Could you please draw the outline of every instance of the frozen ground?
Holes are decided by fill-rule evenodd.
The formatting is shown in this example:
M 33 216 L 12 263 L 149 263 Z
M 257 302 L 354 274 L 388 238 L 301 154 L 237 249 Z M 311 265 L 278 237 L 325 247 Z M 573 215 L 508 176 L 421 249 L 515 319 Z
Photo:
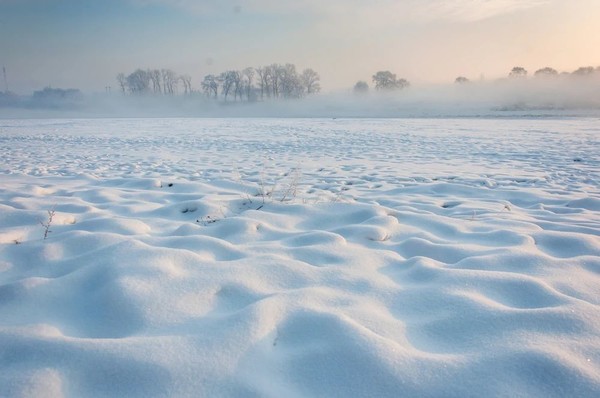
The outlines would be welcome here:
M 253 397 L 546 396 L 597 397 L 600 387 L 600 120 L 584 119 L 416 119 L 382 120 L 256 119 L 0 120 L 0 397 L 147 397 L 160 396 Z M 43 225 L 54 210 L 46 240 Z

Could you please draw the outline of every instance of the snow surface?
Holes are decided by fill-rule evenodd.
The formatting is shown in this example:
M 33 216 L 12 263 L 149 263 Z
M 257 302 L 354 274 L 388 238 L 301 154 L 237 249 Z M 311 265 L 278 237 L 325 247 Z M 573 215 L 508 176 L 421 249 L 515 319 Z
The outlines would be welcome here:
M 600 397 L 600 120 L 599 119 L 399 119 L 395 120 L 247 119 L 0 120 L 0 397 L 126 397 L 183 396 L 198 397 L 300 397 L 499 396 Z M 54 209 L 47 240 L 43 226 Z

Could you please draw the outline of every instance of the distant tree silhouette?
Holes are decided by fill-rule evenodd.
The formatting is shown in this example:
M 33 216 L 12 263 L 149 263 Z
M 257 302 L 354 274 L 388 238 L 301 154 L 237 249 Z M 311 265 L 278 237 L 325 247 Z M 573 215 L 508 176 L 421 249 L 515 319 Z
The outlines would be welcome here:
M 127 81 L 126 77 L 123 73 L 119 73 L 116 78 L 118 82 L 122 92 L 124 94 L 126 93 L 127 85 Z
M 201 84 L 202 91 L 203 91 L 207 98 L 210 98 L 211 96 L 216 99 L 218 95 L 218 81 L 217 77 L 211 74 L 212 75 L 206 75 L 203 80 Z
M 153 92 L 156 94 L 161 94 L 162 91 L 161 86 L 161 74 L 160 70 L 156 69 L 152 70 L 148 69 L 147 72 L 149 78 L 152 84 Z
M 250 101 L 253 97 L 253 95 L 255 99 L 254 87 L 253 83 L 256 72 L 254 68 L 250 67 L 246 67 L 242 72 L 243 79 L 243 83 L 246 95 L 247 100 Z
M 397 88 L 402 89 L 407 88 L 410 86 L 410 82 L 407 80 L 403 78 L 402 78 L 398 80 L 397 79 L 396 84 Z
M 280 85 L 280 91 L 281 95 L 285 98 L 300 98 L 303 94 L 303 88 L 294 64 L 288 64 L 278 68 L 277 73 L 279 77 Z
M 595 71 L 594 67 L 590 66 L 586 67 L 581 67 L 574 71 L 572 74 L 578 76 L 587 76 L 593 74 Z
M 234 86 L 237 77 L 236 75 L 236 71 L 231 70 L 229 71 L 223 72 L 219 75 L 217 79 L 221 84 L 221 94 L 226 102 L 229 94 Z
M 161 69 L 161 72 L 163 93 L 171 95 L 175 94 L 176 88 L 177 88 L 178 78 L 175 72 L 169 69 Z
M 138 69 L 126 77 L 126 81 L 129 91 L 133 94 L 143 94 L 148 92 L 150 85 L 150 77 L 147 71 Z
M 391 89 L 395 88 L 396 75 L 388 71 L 380 71 L 371 77 L 373 81 L 377 90 L 387 89 Z
M 254 101 L 258 99 L 259 91 L 261 100 L 266 96 L 270 98 L 298 98 L 320 92 L 320 75 L 311 68 L 304 69 L 302 73 L 298 73 L 295 64 L 288 63 L 286 64 L 274 64 L 264 67 L 256 68 L 248 67 L 242 70 L 228 70 L 217 75 L 210 74 L 205 76 L 200 85 L 200 90 L 207 98 L 220 99 L 227 101 L 233 96 L 234 101 Z M 189 75 L 179 75 L 169 69 L 137 69 L 127 76 L 120 72 L 116 77 L 123 93 L 140 94 L 155 93 L 169 95 L 176 95 L 179 83 L 183 88 L 183 95 L 190 95 L 194 93 Z
M 527 75 L 527 70 L 522 67 L 513 67 L 513 68 L 509 74 L 509 77 L 512 78 L 525 78 Z
M 242 73 L 239 71 L 233 71 L 233 82 L 234 100 L 237 100 L 238 96 L 240 99 L 240 101 L 244 99 L 242 97 L 244 89 Z
M 354 93 L 361 94 L 367 93 L 369 89 L 369 87 L 367 83 L 363 81 L 359 81 L 354 85 L 353 89 Z
M 276 98 L 280 97 L 281 71 L 281 66 L 277 64 L 273 64 L 268 67 L 269 86 L 272 92 L 272 96 Z
M 406 79 L 397 79 L 395 74 L 394 74 L 389 71 L 380 71 L 371 77 L 374 83 L 377 90 L 388 90 L 403 89 L 411 85 Z
M 260 67 L 255 69 L 255 70 L 257 74 L 258 86 L 260 90 L 260 99 L 263 100 L 265 94 L 268 90 L 268 81 L 267 68 L 265 67 Z
M 320 92 L 321 87 L 319 83 L 320 77 L 317 72 L 312 69 L 308 68 L 303 70 L 303 71 L 299 77 L 305 93 L 309 95 L 314 94 Z
M 192 93 L 191 76 L 187 75 L 183 75 L 179 76 L 179 79 L 182 83 L 184 87 L 184 94 L 187 95 Z
M 463 76 L 460 76 L 456 78 L 455 81 L 456 84 L 462 84 L 469 83 L 470 81 L 469 79 Z
M 545 76 L 557 76 L 558 74 L 558 72 L 554 69 L 550 67 L 543 67 L 545 68 L 539 69 L 534 73 L 534 76 L 538 77 Z

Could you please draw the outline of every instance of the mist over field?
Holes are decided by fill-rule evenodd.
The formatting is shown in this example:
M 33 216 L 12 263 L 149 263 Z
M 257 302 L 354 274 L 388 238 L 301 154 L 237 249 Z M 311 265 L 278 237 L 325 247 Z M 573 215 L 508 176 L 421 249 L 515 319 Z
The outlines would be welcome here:
M 0 117 L 208 117 L 499 117 L 515 115 L 536 116 L 600 115 L 600 78 L 595 76 L 585 77 L 512 79 L 492 81 L 478 81 L 459 84 L 411 86 L 397 91 L 377 91 L 373 89 L 360 93 L 347 89 L 295 99 L 269 99 L 249 101 L 207 99 L 201 92 L 194 92 L 188 95 L 167 96 L 157 95 L 124 95 L 120 93 L 84 94 L 72 99 L 52 98 L 46 101 L 37 101 L 33 98 L 0 105 Z

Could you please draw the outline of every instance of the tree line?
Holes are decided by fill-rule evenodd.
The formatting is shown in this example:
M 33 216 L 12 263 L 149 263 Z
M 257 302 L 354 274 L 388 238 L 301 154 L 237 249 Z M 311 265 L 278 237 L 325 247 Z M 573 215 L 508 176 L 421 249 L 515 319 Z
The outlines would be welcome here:
M 217 75 L 206 75 L 201 84 L 202 91 L 206 97 L 218 99 L 219 95 L 226 101 L 231 94 L 234 100 L 245 100 L 250 101 L 268 98 L 299 98 L 320 92 L 320 78 L 317 72 L 309 68 L 299 73 L 294 64 L 287 63 L 283 65 L 279 64 L 272 64 L 268 66 L 256 68 L 246 68 L 241 71 L 230 70 Z
M 410 82 L 403 78 L 397 78 L 396 74 L 395 74 L 387 70 L 385 71 L 379 71 L 375 73 L 372 77 L 372 81 L 375 86 L 375 89 L 379 91 L 388 91 L 401 90 L 410 87 Z M 367 82 L 361 80 L 356 83 L 353 88 L 354 92 L 358 94 L 365 93 L 369 91 L 369 86 Z
M 119 72 L 116 78 L 122 93 L 137 94 L 147 94 L 152 93 L 156 94 L 171 95 L 178 93 L 178 88 L 180 82 L 184 89 L 184 94 L 188 94 L 192 92 L 191 79 L 190 75 L 179 75 L 170 69 L 148 69 L 144 70 L 139 68 L 128 75 Z
M 377 72 L 371 77 L 376 90 L 381 91 L 386 91 L 401 90 L 410 87 L 410 82 L 403 78 L 398 78 L 396 74 L 387 70 Z M 539 69 L 534 72 L 534 77 L 582 76 L 600 76 L 600 66 L 595 68 L 591 66 L 581 67 L 572 72 L 563 72 L 559 73 L 556 69 L 550 67 L 546 67 Z M 512 79 L 526 78 L 529 72 L 524 68 L 519 66 L 514 66 L 507 76 Z M 369 92 L 369 86 L 366 81 L 360 80 L 353 86 L 353 91 L 358 94 Z M 458 76 L 454 82 L 458 84 L 465 84 L 470 82 L 469 78 L 462 76 Z
M 555 69 L 551 67 L 546 67 L 538 69 L 534 72 L 533 76 L 537 78 L 547 78 L 563 76 L 573 76 L 577 77 L 594 76 L 600 76 L 600 66 L 595 68 L 591 66 L 581 67 L 570 73 L 568 72 L 559 72 Z M 508 78 L 513 79 L 522 79 L 527 78 L 528 72 L 524 67 L 518 66 L 514 66 L 508 74 Z M 462 84 L 471 82 L 470 80 L 464 76 L 460 76 L 455 79 L 455 83 Z
M 179 75 L 169 69 L 137 69 L 128 75 L 119 72 L 116 78 L 122 93 L 137 95 L 143 94 L 172 95 L 178 94 L 181 86 L 184 95 L 195 93 L 201 93 L 208 98 L 217 100 L 250 101 L 263 100 L 269 98 L 299 98 L 320 92 L 320 75 L 309 67 L 298 73 L 295 64 L 287 63 L 285 64 L 274 64 L 257 68 L 249 67 L 242 70 L 228 70 L 218 74 L 210 74 L 203 77 L 199 91 L 193 90 L 190 75 Z

